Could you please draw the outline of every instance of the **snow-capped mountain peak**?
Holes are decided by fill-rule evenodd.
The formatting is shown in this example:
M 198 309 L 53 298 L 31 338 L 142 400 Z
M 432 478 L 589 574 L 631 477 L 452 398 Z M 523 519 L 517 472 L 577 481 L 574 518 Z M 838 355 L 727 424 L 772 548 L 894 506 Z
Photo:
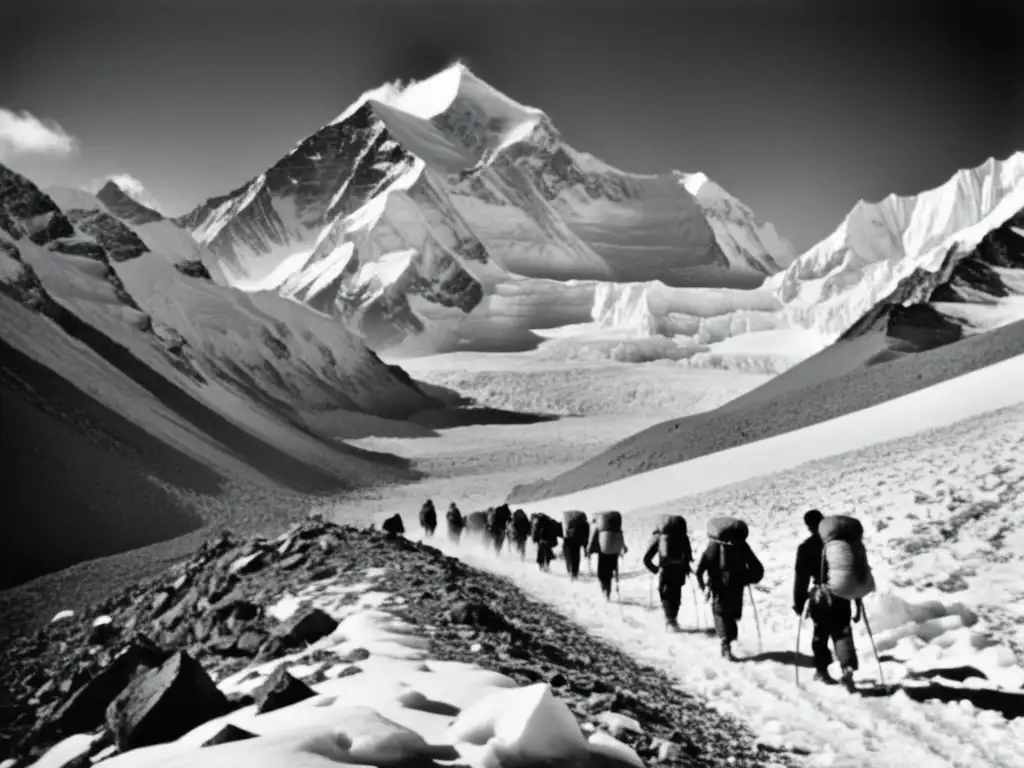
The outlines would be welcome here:
M 390 83 L 365 92 L 339 116 L 302 141 L 280 161 L 234 192 L 212 199 L 178 221 L 214 252 L 232 283 L 250 290 L 273 289 L 353 321 L 375 303 L 374 316 L 403 318 L 402 329 L 426 329 L 439 311 L 449 323 L 478 322 L 465 316 L 485 312 L 490 300 L 466 302 L 465 295 L 492 296 L 505 284 L 534 280 L 636 282 L 659 280 L 670 286 L 755 286 L 792 261 L 793 248 L 737 200 L 703 177 L 696 195 L 689 189 L 700 176 L 626 173 L 568 145 L 543 110 L 517 102 L 475 75 L 464 63 L 457 62 L 427 79 L 407 84 Z M 364 265 L 398 252 L 408 259 L 409 270 L 366 270 Z M 381 275 L 391 275 L 405 287 L 383 286 Z M 377 288 L 368 292 L 361 277 L 371 273 Z

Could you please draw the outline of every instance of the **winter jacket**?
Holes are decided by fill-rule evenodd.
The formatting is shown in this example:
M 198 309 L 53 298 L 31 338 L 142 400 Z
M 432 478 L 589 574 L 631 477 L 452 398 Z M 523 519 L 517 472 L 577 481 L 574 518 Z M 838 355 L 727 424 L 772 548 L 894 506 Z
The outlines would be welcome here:
M 809 594 L 811 583 L 816 586 L 820 584 L 824 546 L 822 539 L 815 533 L 799 545 L 796 555 L 793 594 L 793 608 L 802 612 Z

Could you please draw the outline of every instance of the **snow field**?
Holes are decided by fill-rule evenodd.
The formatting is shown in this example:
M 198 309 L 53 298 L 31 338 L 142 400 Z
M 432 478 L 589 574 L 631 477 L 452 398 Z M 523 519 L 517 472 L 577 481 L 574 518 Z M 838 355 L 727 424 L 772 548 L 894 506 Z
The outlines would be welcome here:
M 668 418 L 710 410 L 753 389 L 769 380 L 767 373 L 693 369 L 663 361 L 642 364 L 603 359 L 595 360 L 573 360 L 545 359 L 537 353 L 498 354 L 452 353 L 427 357 L 402 360 L 400 364 L 414 379 L 454 389 L 485 406 L 529 413 L 603 417 Z
M 300 679 L 312 675 L 321 665 L 309 662 L 310 655 L 328 650 L 337 656 L 337 663 L 327 670 L 328 681 L 312 686 L 318 695 L 293 705 L 258 715 L 253 705 L 208 722 L 171 743 L 132 750 L 104 761 L 111 768 L 178 768 L 230 766 L 285 766 L 316 768 L 339 764 L 386 767 L 437 760 L 478 768 L 497 765 L 552 764 L 602 765 L 611 768 L 643 768 L 634 750 L 605 733 L 585 736 L 570 709 L 544 683 L 520 688 L 511 678 L 475 665 L 430 659 L 428 638 L 399 616 L 404 598 L 372 590 L 375 572 L 367 571 L 365 584 L 345 587 L 325 581 L 311 583 L 294 595 L 284 595 L 272 610 L 275 617 L 284 621 L 305 601 L 324 610 L 341 623 L 333 634 L 291 656 L 258 665 L 217 682 L 225 693 L 254 691 L 278 666 L 287 665 L 289 674 Z M 91 737 L 78 734 L 57 745 L 35 765 L 40 768 L 60 756 L 87 751 Z M 229 723 L 254 734 L 256 738 L 209 747 L 200 746 Z M 353 593 L 360 595 L 354 605 L 349 601 Z
M 550 574 L 540 574 L 529 553 L 526 562 L 507 555 L 497 558 L 474 546 L 437 545 L 473 565 L 499 573 L 637 658 L 675 675 L 684 691 L 706 696 L 715 706 L 744 720 L 767 744 L 809 751 L 808 764 L 824 766 L 904 766 L 914 760 L 929 766 L 1024 766 L 1024 718 L 1012 720 L 965 702 L 915 702 L 907 695 L 851 697 L 843 691 L 811 682 L 811 669 L 802 669 L 798 688 L 793 665 L 797 621 L 791 610 L 793 562 L 797 545 L 807 536 L 801 513 L 815 506 L 827 514 L 853 514 L 864 522 L 869 555 L 880 590 L 864 601 L 887 683 L 906 682 L 914 673 L 940 678 L 968 666 L 989 678 L 967 678 L 964 686 L 1019 690 L 1024 684 L 1024 519 L 1024 407 L 1019 405 L 941 428 L 646 508 L 619 507 L 623 497 L 606 499 L 600 507 L 562 506 L 589 509 L 624 508 L 624 527 L 630 551 L 623 560 L 620 586 L 622 605 L 606 604 L 592 578 L 571 584 L 557 562 Z M 751 523 L 751 544 L 766 566 L 766 578 L 753 589 L 764 649 L 759 648 L 754 609 L 747 598 L 736 655 L 753 659 L 732 665 L 718 658 L 718 640 L 700 632 L 712 626 L 710 610 L 688 585 L 684 590 L 679 635 L 666 635 L 653 583 L 640 561 L 659 514 L 678 513 L 686 516 L 695 553 L 703 550 L 707 520 L 721 513 L 737 515 Z M 854 625 L 860 663 L 857 681 L 870 688 L 879 678 L 864 623 Z M 811 624 L 806 622 L 801 640 L 801 656 L 809 657 Z

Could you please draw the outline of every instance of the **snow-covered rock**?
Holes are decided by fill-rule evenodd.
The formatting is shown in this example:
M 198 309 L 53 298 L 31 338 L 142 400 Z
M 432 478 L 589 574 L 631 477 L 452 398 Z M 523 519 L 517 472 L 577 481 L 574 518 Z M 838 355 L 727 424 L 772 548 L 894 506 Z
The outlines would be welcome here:
M 402 345 L 429 350 L 486 344 L 508 330 L 508 314 L 487 300 L 512 283 L 518 292 L 576 293 L 578 281 L 637 282 L 656 280 L 675 286 L 754 287 L 792 261 L 793 247 L 745 206 L 703 175 L 673 171 L 658 175 L 627 174 L 567 145 L 544 112 L 514 102 L 458 63 L 425 80 L 404 87 L 394 83 L 369 91 L 271 168 L 234 192 L 212 199 L 178 220 L 213 251 L 230 283 L 250 290 L 273 289 L 348 320 L 377 350 Z M 545 312 L 530 306 L 516 312 L 513 335 L 527 339 L 531 330 L 551 326 Z M 589 312 L 571 322 L 586 322 Z

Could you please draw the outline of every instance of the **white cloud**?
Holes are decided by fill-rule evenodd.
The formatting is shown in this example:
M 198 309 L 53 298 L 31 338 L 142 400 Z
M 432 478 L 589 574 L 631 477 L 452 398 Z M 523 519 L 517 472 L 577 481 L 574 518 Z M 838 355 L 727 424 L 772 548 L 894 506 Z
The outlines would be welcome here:
M 161 214 L 162 210 L 157 201 L 146 189 L 141 181 L 128 173 L 118 173 L 106 176 L 98 182 L 94 182 L 92 192 L 96 192 L 109 181 L 113 182 L 130 197 L 139 203 Z
M 33 154 L 70 155 L 78 150 L 78 141 L 67 133 L 60 125 L 51 120 L 42 120 L 26 111 L 19 113 L 0 107 L 0 159 L 17 154 Z

